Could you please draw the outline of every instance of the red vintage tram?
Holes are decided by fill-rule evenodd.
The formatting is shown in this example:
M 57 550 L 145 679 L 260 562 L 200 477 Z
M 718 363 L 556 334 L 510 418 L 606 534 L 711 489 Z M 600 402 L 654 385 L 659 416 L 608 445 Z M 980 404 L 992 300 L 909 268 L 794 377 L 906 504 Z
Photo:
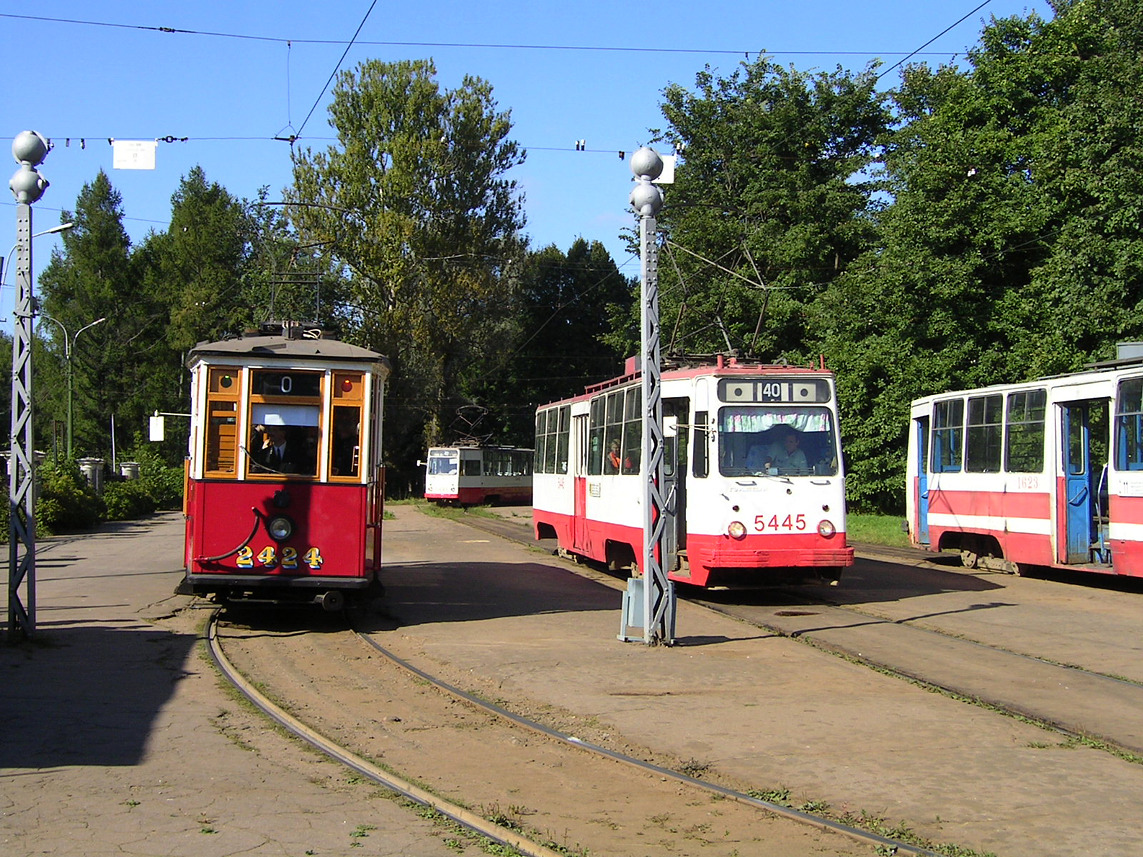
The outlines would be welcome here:
M 191 419 L 185 500 L 186 529 L 184 593 L 234 600 L 312 601 L 331 611 L 343 608 L 348 595 L 369 589 L 380 569 L 384 476 L 381 457 L 383 395 L 390 364 L 381 354 L 327 338 L 317 329 L 290 323 L 269 326 L 239 338 L 198 344 L 186 360 L 192 374 Z

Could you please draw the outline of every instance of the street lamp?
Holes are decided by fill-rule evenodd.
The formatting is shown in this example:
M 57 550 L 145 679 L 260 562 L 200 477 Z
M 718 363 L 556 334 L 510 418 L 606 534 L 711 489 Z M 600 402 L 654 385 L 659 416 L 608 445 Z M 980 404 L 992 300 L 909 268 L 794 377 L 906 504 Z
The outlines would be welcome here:
M 30 238 L 36 238 L 46 235 L 58 233 L 72 229 L 75 225 L 75 222 L 67 222 L 33 234 Z M 19 243 L 18 241 L 11 249 L 7 257 L 0 257 L 0 286 L 6 286 L 5 282 L 7 270 L 7 263 L 11 256 L 15 251 Z
M 67 455 L 70 460 L 73 453 L 73 384 L 72 353 L 78 336 L 88 329 L 105 321 L 104 316 L 82 327 L 73 335 L 69 336 L 67 329 L 60 321 L 42 313 L 40 317 L 59 326 L 64 335 L 65 357 L 68 393 L 67 406 Z

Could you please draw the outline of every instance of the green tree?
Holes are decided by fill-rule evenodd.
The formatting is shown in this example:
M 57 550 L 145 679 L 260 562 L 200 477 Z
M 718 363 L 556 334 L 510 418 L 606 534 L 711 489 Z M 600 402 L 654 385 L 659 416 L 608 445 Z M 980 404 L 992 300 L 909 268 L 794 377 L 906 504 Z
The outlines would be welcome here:
M 139 350 L 150 346 L 159 336 L 156 330 L 146 336 L 147 320 L 154 313 L 153 304 L 141 290 L 136 268 L 131 261 L 131 244 L 122 223 L 121 195 L 113 187 L 103 171 L 79 192 L 74 213 L 65 211 L 61 219 L 75 222 L 75 227 L 62 235 L 63 252 L 57 250 L 40 277 L 43 313 L 57 321 L 43 329 L 53 342 L 53 350 L 62 363 L 68 349 L 63 330 L 73 342 L 70 365 L 73 385 L 73 430 L 76 453 L 109 457 L 111 444 L 110 423 L 114 414 L 121 421 L 120 408 L 135 395 L 135 385 L 146 376 L 146 364 L 139 359 Z M 81 329 L 102 317 L 106 320 L 78 335 Z
M 217 183 L 208 182 L 202 168 L 196 166 L 182 181 L 172 197 L 171 222 L 168 232 L 150 235 L 148 252 L 154 254 L 149 276 L 157 291 L 167 297 L 166 341 L 175 353 L 186 351 L 199 341 L 216 339 L 250 324 L 251 309 L 240 303 L 241 286 L 254 229 L 245 205 Z
M 529 447 L 534 439 L 534 411 L 538 405 L 581 392 L 585 385 L 621 374 L 626 354 L 604 342 L 616 319 L 628 316 L 632 302 L 633 282 L 622 274 L 602 243 L 576 239 L 565 253 L 554 245 L 528 253 L 523 263 L 515 299 L 513 340 L 505 340 L 505 346 L 488 355 L 470 381 L 470 400 L 489 408 L 499 440 Z
M 767 357 L 801 359 L 813 350 L 807 315 L 814 301 L 872 243 L 876 234 L 869 216 L 879 184 L 864 173 L 876 153 L 875 141 L 889 119 L 871 71 L 856 75 L 844 72 L 809 74 L 785 69 L 762 57 L 721 79 L 707 69 L 698 75 L 693 93 L 674 83 L 665 89 L 662 111 L 670 126 L 656 134 L 683 153 L 674 184 L 667 187 L 661 222 L 668 240 L 660 262 L 665 350 L 695 353 L 734 350 Z
M 499 111 L 487 82 L 467 76 L 457 90 L 441 90 L 431 61 L 369 62 L 339 76 L 329 114 L 339 142 L 323 151 L 300 150 L 296 154 L 289 212 L 303 243 L 324 246 L 349 276 L 351 334 L 360 343 L 385 353 L 394 363 L 386 447 L 399 469 L 410 471 L 427 444 L 437 441 L 460 403 L 463 374 L 486 353 L 496 351 L 511 305 L 511 267 L 521 254 L 522 198 L 506 172 L 523 161 L 524 153 L 510 138 L 510 113 Z
M 1142 154 L 1135 132 L 1141 118 L 1140 28 L 1135 4 L 1113 0 L 1078 0 L 1055 4 L 1056 18 L 1048 22 L 1035 15 L 992 20 L 969 57 L 972 69 L 909 67 L 895 96 L 901 124 L 888 139 L 885 164 L 894 200 L 881 217 L 881 246 L 853 265 L 821 308 L 821 323 L 838 372 L 850 472 L 849 497 L 857 508 L 897 509 L 901 504 L 909 401 L 923 394 L 1017 380 L 1078 369 L 1087 361 L 1111 357 L 1115 341 L 1143 334 L 1139 227 Z

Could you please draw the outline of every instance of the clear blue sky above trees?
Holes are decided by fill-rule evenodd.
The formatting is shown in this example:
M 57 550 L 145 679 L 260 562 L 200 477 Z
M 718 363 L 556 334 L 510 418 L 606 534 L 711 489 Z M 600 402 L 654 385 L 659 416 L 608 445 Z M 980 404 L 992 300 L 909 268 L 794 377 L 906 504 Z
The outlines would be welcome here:
M 36 209 L 36 229 L 53 225 L 102 168 L 122 195 L 126 229 L 133 242 L 169 226 L 172 195 L 195 164 L 236 196 L 251 198 L 264 185 L 274 200 L 290 180 L 289 143 L 272 139 L 296 134 L 315 147 L 333 138 L 325 115 L 331 92 L 322 90 L 344 54 L 343 70 L 368 59 L 434 58 L 443 87 L 456 87 L 466 73 L 488 80 L 501 109 L 511 109 L 515 138 L 528 152 L 527 161 L 512 174 L 526 193 L 527 232 L 535 245 L 568 247 L 577 236 L 602 242 L 629 275 L 639 271 L 618 235 L 632 220 L 626 209 L 630 170 L 617 156 L 649 140 L 648 128 L 661 126 L 660 93 L 670 82 L 689 87 L 705 64 L 724 74 L 764 50 L 778 62 L 804 69 L 861 68 L 878 57 L 887 69 L 910 52 L 933 65 L 964 55 L 988 17 L 1036 12 L 1051 16 L 1045 0 L 971 0 L 949 4 L 900 0 L 775 2 L 657 3 L 645 10 L 592 0 L 574 4 L 510 1 L 493 5 L 447 1 L 433 4 L 430 16 L 417 4 L 376 4 L 347 53 L 345 48 L 370 10 L 370 0 L 332 0 L 318 5 L 291 0 L 203 1 L 188 4 L 46 0 L 35 5 L 0 3 L 0 42 L 8 70 L 2 85 L 6 141 L 28 127 L 49 136 L 56 147 L 42 168 L 52 185 Z M 155 171 L 113 170 L 110 139 L 166 139 L 159 144 Z M 14 235 L 15 203 L 4 193 L 0 217 L 0 235 Z M 56 241 L 47 236 L 36 243 L 37 269 L 46 265 Z M 13 290 L 0 292 L 0 317 L 10 317 Z M 881 81 L 886 88 L 899 80 L 895 70 Z

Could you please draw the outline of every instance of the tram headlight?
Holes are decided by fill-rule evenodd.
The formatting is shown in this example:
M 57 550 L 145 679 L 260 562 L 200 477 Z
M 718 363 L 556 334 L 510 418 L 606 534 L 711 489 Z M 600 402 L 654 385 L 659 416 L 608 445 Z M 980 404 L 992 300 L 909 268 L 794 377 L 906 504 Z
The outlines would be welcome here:
M 740 540 L 745 537 L 747 530 L 745 525 L 739 521 L 734 521 L 729 524 L 727 531 L 728 535 L 736 540 Z
M 829 519 L 823 519 L 818 525 L 818 534 L 824 538 L 832 538 L 836 533 L 836 527 Z
M 267 523 L 267 531 L 270 537 L 275 541 L 280 543 L 288 540 L 294 534 L 294 524 L 291 519 L 285 516 L 277 516 L 270 519 Z

